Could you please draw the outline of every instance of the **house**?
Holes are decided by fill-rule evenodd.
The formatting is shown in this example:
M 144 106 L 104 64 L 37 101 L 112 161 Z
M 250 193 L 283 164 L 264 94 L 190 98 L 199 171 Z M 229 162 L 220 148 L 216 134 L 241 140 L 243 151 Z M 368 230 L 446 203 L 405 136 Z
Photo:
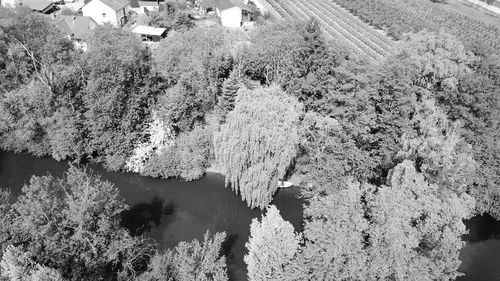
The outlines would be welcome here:
M 241 0 L 216 0 L 216 9 L 217 15 L 221 18 L 221 22 L 223 26 L 235 28 L 242 26 L 243 18 L 249 16 L 247 15 L 251 12 L 248 8 Z
M 159 12 L 160 6 L 160 4 L 156 1 L 139 1 L 133 0 L 129 2 L 131 3 L 131 9 L 138 14 L 149 14 L 149 13 L 154 11 Z
M 1 0 L 1 6 L 7 8 L 13 8 L 17 6 L 19 2 L 20 1 L 12 0 Z
M 148 13 L 154 11 L 158 12 L 159 10 L 159 4 L 158 2 L 148 1 L 138 1 L 138 2 L 140 9 L 144 11 L 144 13 Z
M 97 24 L 103 24 L 107 23 L 112 25 L 116 27 L 121 27 L 127 22 L 128 16 L 130 10 L 130 6 L 129 1 L 125 0 L 90 0 L 82 9 L 83 16 L 87 16 L 92 18 Z
M 23 6 L 26 6 L 35 11 L 45 14 L 49 14 L 53 12 L 55 8 L 55 4 L 54 3 L 47 0 L 23 0 L 22 3 Z
M 2 0 L 2 6 L 4 7 L 13 8 L 17 6 L 24 6 L 30 8 L 31 10 L 46 14 L 49 14 L 55 10 L 55 5 L 54 3 L 47 0 Z
M 84 16 L 80 16 L 62 15 L 58 17 L 56 25 L 63 30 L 74 44 L 76 48 L 81 49 L 85 51 L 87 50 L 86 40 L 90 35 L 93 29 L 97 27 L 98 24 L 90 17 Z
M 165 37 L 166 33 L 166 28 L 158 28 L 149 26 L 141 25 L 137 25 L 132 31 L 132 32 L 141 36 L 142 41 L 147 43 L 154 42 L 158 42 Z

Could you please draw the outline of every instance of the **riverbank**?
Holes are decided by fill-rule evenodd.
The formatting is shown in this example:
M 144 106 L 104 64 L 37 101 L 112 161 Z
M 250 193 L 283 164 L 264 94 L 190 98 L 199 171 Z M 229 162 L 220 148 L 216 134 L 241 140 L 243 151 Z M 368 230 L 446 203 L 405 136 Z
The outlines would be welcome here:
M 207 168 L 205 172 L 208 173 L 218 174 L 224 176 L 225 176 L 225 173 L 220 168 L 213 164 L 208 168 Z M 293 182 L 289 180 L 287 181 L 279 181 L 278 186 L 278 188 L 289 188 L 293 186 L 298 186 Z

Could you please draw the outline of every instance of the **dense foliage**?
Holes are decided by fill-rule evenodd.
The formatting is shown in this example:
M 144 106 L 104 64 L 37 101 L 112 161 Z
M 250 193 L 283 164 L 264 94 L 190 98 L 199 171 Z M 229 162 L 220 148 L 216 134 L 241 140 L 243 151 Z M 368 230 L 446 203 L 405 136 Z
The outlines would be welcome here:
M 119 197 L 118 189 L 111 184 L 83 170 L 71 167 L 64 178 L 59 179 L 52 176 L 32 177 L 29 184 L 23 187 L 23 194 L 11 205 L 3 210 L 2 217 L 7 217 L 0 233 L 4 250 L 1 273 L 4 277 L 13 276 L 15 263 L 26 263 L 24 274 L 36 274 L 30 272 L 37 269 L 32 262 L 57 270 L 62 277 L 69 280 L 96 280 L 105 276 L 111 280 L 115 280 L 119 277 L 134 276 L 147 259 L 153 252 L 153 247 L 148 241 L 140 237 L 132 237 L 120 225 L 120 214 L 127 208 Z M 16 256 L 15 252 L 23 253 L 16 257 L 19 261 L 10 260 L 11 255 Z
M 162 50 L 173 56 L 165 56 L 161 53 L 155 54 L 159 64 L 155 68 L 151 53 L 136 36 L 126 31 L 106 26 L 96 28 L 87 42 L 88 51 L 75 50 L 71 42 L 44 16 L 21 9 L 17 12 L 2 9 L 6 23 L 1 25 L 2 58 L 0 73 L 2 92 L 0 100 L 0 146 L 4 149 L 30 152 L 38 156 L 49 155 L 58 160 L 70 159 L 83 160 L 89 159 L 101 162 L 111 170 L 130 170 L 152 176 L 181 177 L 190 180 L 202 177 L 212 158 L 211 130 L 203 129 L 206 113 L 214 108 L 222 89 L 223 79 L 229 76 L 232 62 L 228 53 L 225 35 L 221 29 L 211 28 L 208 33 L 200 29 L 178 34 Z M 163 145 L 162 151 L 156 151 L 159 142 Z M 201 44 L 192 44 L 195 37 Z
M 467 232 L 461 219 L 468 218 L 473 208 L 473 199 L 465 194 L 442 193 L 439 186 L 427 183 L 423 176 L 417 172 L 412 162 L 404 161 L 393 170 L 387 186 L 365 186 L 350 182 L 348 187 L 337 193 L 312 199 L 306 211 L 306 220 L 304 236 L 306 242 L 303 251 L 297 256 L 296 267 L 289 271 L 292 276 L 289 280 L 302 280 L 306 279 L 321 280 L 349 280 L 353 278 L 361 280 L 452 280 L 459 275 L 457 271 L 459 265 L 458 254 L 464 243 L 460 237 Z

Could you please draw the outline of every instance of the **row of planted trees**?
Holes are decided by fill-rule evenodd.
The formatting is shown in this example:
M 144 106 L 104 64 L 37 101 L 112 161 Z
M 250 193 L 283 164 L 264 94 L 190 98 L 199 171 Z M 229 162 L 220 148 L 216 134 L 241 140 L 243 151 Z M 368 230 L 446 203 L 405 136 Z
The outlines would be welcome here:
M 297 235 L 272 206 L 260 222 L 253 221 L 246 260 L 251 280 L 272 280 L 427 279 L 453 279 L 457 274 L 460 237 L 466 230 L 461 220 L 478 211 L 498 216 L 498 139 L 500 68 L 495 60 L 470 54 L 459 41 L 446 34 L 423 32 L 405 37 L 396 55 L 370 66 L 352 59 L 345 46 L 325 41 L 317 23 L 273 23 L 257 28 L 250 36 L 250 44 L 234 44 L 225 30 L 217 28 L 196 28 L 172 35 L 152 53 L 129 33 L 108 27 L 99 28 L 90 38 L 88 53 L 78 52 L 41 16 L 20 11 L 6 14 L 9 23 L 0 30 L 0 75 L 2 91 L 0 103 L 0 143 L 2 148 L 64 158 L 100 161 L 109 169 L 134 171 L 148 176 L 193 179 L 202 176 L 208 166 L 215 163 L 226 176 L 226 181 L 250 206 L 265 209 L 271 202 L 280 180 L 290 177 L 303 186 L 302 193 L 306 199 L 304 232 Z M 120 279 L 159 280 L 226 280 L 225 263 L 219 252 L 224 236 L 218 233 L 162 253 L 142 237 L 130 236 L 118 223 L 124 207 L 113 186 L 73 167 L 63 179 L 35 176 L 15 203 L 3 199 L 2 212 L 2 275 L 23 274 L 28 281 L 42 274 L 73 280 Z

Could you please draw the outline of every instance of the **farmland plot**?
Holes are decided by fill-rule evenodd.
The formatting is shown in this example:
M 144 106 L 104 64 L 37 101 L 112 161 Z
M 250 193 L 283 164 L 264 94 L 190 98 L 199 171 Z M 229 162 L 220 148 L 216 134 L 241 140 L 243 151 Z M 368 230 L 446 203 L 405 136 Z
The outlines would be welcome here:
M 327 38 L 334 38 L 344 43 L 351 48 L 357 56 L 371 60 L 376 60 L 387 56 L 392 53 L 396 43 L 391 39 L 351 14 L 343 8 L 330 0 L 266 0 L 275 11 L 283 18 L 289 18 L 306 20 L 312 17 L 317 18 L 323 29 Z

